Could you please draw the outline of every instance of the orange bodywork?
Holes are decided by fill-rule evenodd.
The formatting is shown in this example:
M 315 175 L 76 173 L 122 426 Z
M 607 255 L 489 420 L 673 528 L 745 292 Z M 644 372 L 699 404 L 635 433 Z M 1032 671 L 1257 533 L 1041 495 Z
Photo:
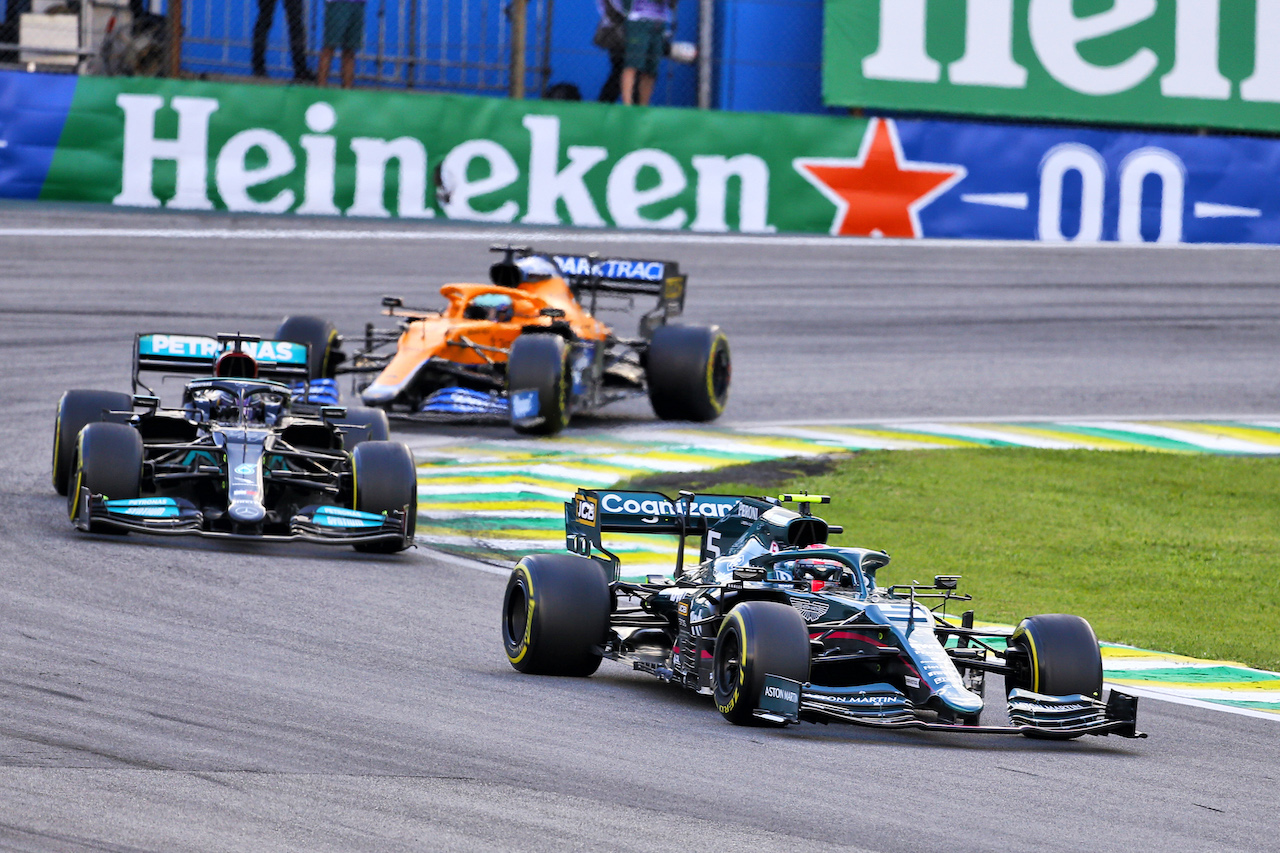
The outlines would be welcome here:
M 458 364 L 481 366 L 506 362 L 511 345 L 526 326 L 566 322 L 578 339 L 603 342 L 609 335 L 610 329 L 579 306 L 564 278 L 552 277 L 543 280 L 526 282 L 515 288 L 486 284 L 450 283 L 439 290 L 448 301 L 448 307 L 441 313 L 390 311 L 392 315 L 414 317 L 398 340 L 395 354 L 374 382 L 374 386 L 401 389 L 423 363 L 434 357 Z M 474 298 L 483 294 L 505 295 L 511 298 L 514 311 L 510 321 L 466 318 L 464 311 Z M 550 317 L 540 313 L 548 307 L 565 312 L 563 317 Z

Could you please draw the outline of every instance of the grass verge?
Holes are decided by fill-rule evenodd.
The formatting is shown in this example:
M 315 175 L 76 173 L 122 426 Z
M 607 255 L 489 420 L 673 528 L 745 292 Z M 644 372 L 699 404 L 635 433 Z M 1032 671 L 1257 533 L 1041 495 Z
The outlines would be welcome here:
M 972 594 L 978 619 L 1011 622 L 1035 613 L 1066 612 L 1086 617 L 1103 640 L 1205 658 L 1234 660 L 1270 670 L 1280 670 L 1280 458 L 1016 449 L 976 449 L 926 452 L 867 452 L 819 460 L 797 459 L 730 467 L 691 475 L 662 475 L 632 482 L 634 487 L 762 494 L 803 489 L 832 496 L 834 505 L 814 510 L 847 531 L 831 542 L 887 549 L 894 561 L 880 575 L 882 583 L 930 580 L 934 574 L 962 574 L 961 591 Z

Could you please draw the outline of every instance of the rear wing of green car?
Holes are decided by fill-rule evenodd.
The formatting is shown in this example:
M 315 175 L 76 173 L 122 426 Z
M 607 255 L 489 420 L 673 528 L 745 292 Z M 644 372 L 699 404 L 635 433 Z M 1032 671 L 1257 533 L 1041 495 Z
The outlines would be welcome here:
M 603 545 L 602 534 L 612 532 L 636 534 L 677 536 L 679 542 L 675 574 L 682 568 L 685 538 L 691 536 L 702 537 L 701 554 L 707 555 L 707 535 L 712 526 L 728 516 L 745 512 L 752 517 L 754 505 L 769 506 L 757 499 L 735 495 L 682 493 L 674 499 L 655 491 L 600 490 L 579 489 L 572 499 L 565 503 L 566 548 L 571 552 L 598 560 L 611 570 L 614 580 L 619 577 L 620 559 Z

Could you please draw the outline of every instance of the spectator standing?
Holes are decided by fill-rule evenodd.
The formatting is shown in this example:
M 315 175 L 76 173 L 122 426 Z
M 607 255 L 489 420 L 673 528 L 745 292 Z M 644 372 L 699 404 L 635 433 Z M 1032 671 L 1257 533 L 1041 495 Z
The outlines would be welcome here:
M 342 88 L 353 87 L 356 55 L 363 44 L 365 11 L 365 0 L 325 0 L 324 41 L 319 60 L 319 86 L 326 87 L 335 49 L 341 49 L 340 69 Z
M 306 54 L 307 48 L 304 21 L 304 0 L 282 0 L 286 15 L 288 35 L 295 81 L 308 82 L 315 80 L 308 67 Z M 258 11 L 253 33 L 252 56 L 253 75 L 257 77 L 267 77 L 265 58 L 268 35 L 273 23 L 276 6 L 281 0 L 258 0 Z
M 670 7 L 673 0 L 622 0 L 628 13 L 626 28 L 626 41 L 624 66 L 620 80 L 622 101 L 625 105 L 637 102 L 641 105 L 649 105 L 657 76 L 659 60 L 664 51 L 665 32 L 670 20 Z
M 623 10 L 621 5 L 624 0 L 596 0 L 600 17 L 593 43 L 608 53 L 610 64 L 610 72 L 600 91 L 597 101 L 604 103 L 612 103 L 618 100 L 621 90 L 620 80 L 625 62 L 627 13 Z

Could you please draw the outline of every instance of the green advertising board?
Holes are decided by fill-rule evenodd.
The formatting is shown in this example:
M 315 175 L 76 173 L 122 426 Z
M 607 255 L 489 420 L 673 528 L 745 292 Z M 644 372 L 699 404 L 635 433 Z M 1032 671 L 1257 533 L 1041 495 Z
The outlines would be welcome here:
M 1280 0 L 825 0 L 823 95 L 827 105 L 1130 125 L 1184 126 L 1280 132 Z
M 459 220 L 516 224 L 665 229 L 715 233 L 828 232 L 835 210 L 800 165 L 854 156 L 864 142 L 867 120 L 795 115 L 780 122 L 773 116 L 551 101 L 525 101 L 417 93 L 368 92 L 162 80 L 82 77 L 39 197 L 169 209 Z

